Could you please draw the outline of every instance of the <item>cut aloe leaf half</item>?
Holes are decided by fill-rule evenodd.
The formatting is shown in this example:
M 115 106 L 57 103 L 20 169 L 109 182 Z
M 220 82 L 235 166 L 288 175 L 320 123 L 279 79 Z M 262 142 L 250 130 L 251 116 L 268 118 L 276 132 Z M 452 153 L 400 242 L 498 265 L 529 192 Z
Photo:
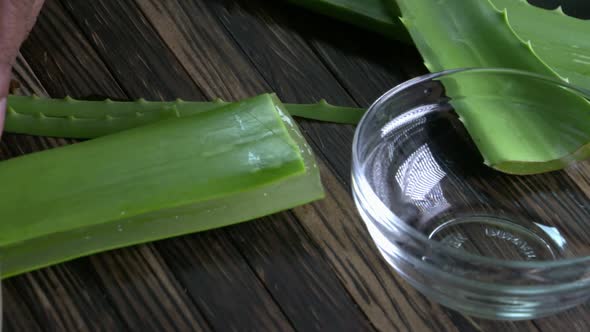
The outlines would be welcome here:
M 3 215 L 0 225 L 0 244 L 3 278 L 101 251 L 230 225 L 284 210 L 322 198 L 323 189 L 312 152 L 281 103 L 273 95 L 262 95 L 210 112 L 205 112 L 186 117 L 166 120 L 81 143 L 23 156 L 0 163 L 0 209 Z

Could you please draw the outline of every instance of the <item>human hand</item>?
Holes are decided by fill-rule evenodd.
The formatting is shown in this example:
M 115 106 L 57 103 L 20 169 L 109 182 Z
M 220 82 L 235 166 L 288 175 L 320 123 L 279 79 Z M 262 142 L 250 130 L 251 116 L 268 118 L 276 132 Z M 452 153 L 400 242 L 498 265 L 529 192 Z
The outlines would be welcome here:
M 0 135 L 4 126 L 4 121 L 6 105 L 6 98 L 9 92 L 9 88 L 11 79 L 11 70 L 19 51 L 20 46 L 25 39 L 32 28 L 43 4 L 44 0 L 0 0 Z

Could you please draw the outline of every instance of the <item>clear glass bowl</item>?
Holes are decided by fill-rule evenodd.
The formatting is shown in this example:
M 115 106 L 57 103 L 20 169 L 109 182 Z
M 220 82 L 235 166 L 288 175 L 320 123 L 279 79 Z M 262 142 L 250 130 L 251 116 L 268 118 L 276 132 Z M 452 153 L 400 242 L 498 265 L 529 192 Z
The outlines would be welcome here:
M 588 99 L 587 92 L 556 80 L 509 69 L 461 69 L 427 75 L 413 79 L 392 89 L 373 104 L 357 127 L 353 147 L 353 192 L 358 209 L 382 255 L 403 278 L 428 297 L 446 306 L 473 316 L 493 319 L 514 320 L 535 318 L 564 310 L 586 301 L 590 296 L 590 163 L 585 161 L 573 163 L 565 169 L 533 175 L 509 175 L 486 166 L 479 151 L 453 108 L 455 101 L 476 98 L 477 89 L 465 89 L 475 94 L 446 95 L 447 83 L 475 79 L 502 86 L 487 97 L 495 98 L 518 116 L 523 104 L 538 105 L 538 112 L 573 112 L 559 103 L 564 92 Z M 547 117 L 564 134 L 555 144 L 566 142 L 572 131 L 565 117 Z M 518 93 L 522 83 L 543 93 L 538 100 L 524 100 L 528 96 Z

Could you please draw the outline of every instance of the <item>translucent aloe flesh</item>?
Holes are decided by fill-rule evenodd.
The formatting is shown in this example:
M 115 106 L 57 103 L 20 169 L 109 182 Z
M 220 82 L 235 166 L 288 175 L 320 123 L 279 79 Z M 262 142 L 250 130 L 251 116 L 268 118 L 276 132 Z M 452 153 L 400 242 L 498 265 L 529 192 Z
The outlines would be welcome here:
M 233 224 L 269 214 L 322 198 L 323 192 L 318 170 L 310 149 L 280 102 L 270 94 L 257 97 L 229 105 L 212 112 L 205 112 L 179 119 L 170 119 L 73 145 L 23 156 L 0 163 L 0 209 L 3 213 L 0 225 L 0 253 L 2 257 L 2 276 L 6 277 L 100 251 Z
M 561 89 L 550 89 L 545 85 L 516 80 L 506 82 L 499 78 L 456 77 L 457 79 L 444 81 L 447 94 L 453 98 L 453 105 L 488 165 L 504 172 L 519 174 L 531 174 L 559 169 L 573 160 L 585 159 L 589 154 L 587 145 L 590 140 L 590 106 L 586 100 Z M 433 72 L 451 68 L 478 67 L 498 67 L 519 69 L 551 77 L 558 77 L 556 73 L 535 55 L 531 45 L 520 40 L 508 23 L 507 12 L 499 11 L 488 1 L 468 1 L 452 0 L 442 1 L 414 0 L 399 0 L 399 5 L 403 15 L 403 20 L 424 59 L 426 66 Z M 522 101 L 519 105 L 505 103 L 499 96 Z
M 399 12 L 396 7 L 389 8 L 383 0 L 287 0 L 290 2 L 323 14 L 387 36 L 391 38 L 410 43 L 411 41 L 407 32 L 396 17 Z
M 88 139 L 99 137 L 170 118 L 189 116 L 225 107 L 231 103 L 220 100 L 209 102 L 199 102 L 179 100 L 168 102 L 150 102 L 143 100 L 131 102 L 121 102 L 108 100 L 102 101 L 83 101 L 70 98 L 60 99 L 53 99 L 23 96 L 9 96 L 5 127 L 6 132 L 34 135 Z M 356 124 L 366 110 L 357 108 L 334 106 L 323 100 L 314 104 L 284 104 L 290 115 L 316 120 L 347 124 Z

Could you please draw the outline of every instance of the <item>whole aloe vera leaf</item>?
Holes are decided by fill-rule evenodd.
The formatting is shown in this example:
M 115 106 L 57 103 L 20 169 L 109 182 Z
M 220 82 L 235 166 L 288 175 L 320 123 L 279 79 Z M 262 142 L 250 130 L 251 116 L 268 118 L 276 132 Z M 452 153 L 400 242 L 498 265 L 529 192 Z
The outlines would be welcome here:
M 234 224 L 320 199 L 324 194 L 317 167 L 309 147 L 279 101 L 271 95 L 263 95 L 229 105 L 214 112 L 206 112 L 183 118 L 166 120 L 77 144 L 24 156 L 0 163 L 0 208 L 2 215 L 0 226 L 0 253 L 2 261 L 2 276 L 6 277 L 105 250 Z
M 390 9 L 384 2 L 384 0 L 287 0 L 290 2 L 317 12 L 381 34 L 393 39 L 399 40 L 407 43 L 411 43 L 408 33 L 398 19 L 399 10 L 394 6 Z
M 519 174 L 531 174 L 559 169 L 572 161 L 587 158 L 590 139 L 590 106 L 585 99 L 561 89 L 550 89 L 522 80 L 506 82 L 499 78 L 488 77 L 484 79 L 466 76 L 451 80 L 443 80 L 447 94 L 454 99 L 452 103 L 487 164 L 503 172 Z M 440 1 L 418 0 L 398 0 L 398 4 L 403 15 L 402 20 L 408 29 L 429 70 L 434 72 L 453 68 L 476 67 L 497 67 L 518 69 L 557 78 L 557 74 L 536 55 L 531 45 L 520 40 L 508 24 L 507 12 L 496 9 L 489 1 L 468 1 L 454 0 Z M 522 100 L 521 105 L 503 103 L 497 96 L 501 94 Z
M 184 117 L 221 108 L 231 104 L 220 99 L 210 102 L 199 102 L 179 100 L 168 102 L 149 102 L 142 99 L 134 102 L 121 102 L 108 100 L 100 101 L 88 101 L 76 100 L 72 98 L 56 99 L 22 96 L 8 96 L 8 111 L 6 115 L 5 128 L 7 132 L 33 135 L 76 138 L 86 139 L 98 137 L 174 117 Z M 323 100 L 314 104 L 285 104 L 290 115 L 316 120 L 356 125 L 366 110 L 358 108 L 334 106 Z
M 508 23 L 520 38 L 530 42 L 533 46 L 537 55 L 563 78 L 573 84 L 590 89 L 590 37 L 590 20 L 582 20 L 565 15 L 559 6 L 557 10 L 548 10 L 536 7 L 530 4 L 525 0 L 491 0 L 498 9 L 506 9 L 508 16 Z

